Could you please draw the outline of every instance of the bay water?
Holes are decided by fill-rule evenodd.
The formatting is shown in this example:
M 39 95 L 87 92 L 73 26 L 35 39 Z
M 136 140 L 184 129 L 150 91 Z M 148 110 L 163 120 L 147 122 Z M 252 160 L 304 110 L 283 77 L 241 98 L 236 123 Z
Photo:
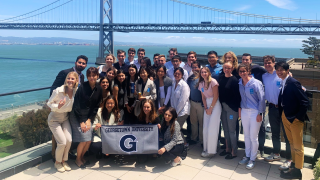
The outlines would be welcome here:
M 98 46 L 61 46 L 39 45 L 0 45 L 0 94 L 5 93 L 25 90 L 44 87 L 51 86 L 56 76 L 61 70 L 73 67 L 77 56 L 80 55 L 86 55 L 89 59 L 87 68 L 95 65 L 95 61 L 98 54 Z M 235 54 L 240 55 L 244 53 L 249 53 L 254 56 L 275 55 L 276 57 L 289 58 L 307 58 L 307 56 L 301 52 L 300 48 L 269 48 L 247 47 L 213 47 L 208 46 L 204 47 L 196 46 L 163 46 L 115 46 L 114 49 L 122 49 L 126 51 L 131 47 L 135 48 L 136 50 L 141 47 L 146 50 L 146 56 L 152 60 L 153 54 L 158 53 L 167 55 L 170 47 L 178 47 L 178 52 L 187 53 L 190 51 L 194 51 L 198 54 L 205 54 L 211 50 L 215 50 L 220 56 L 229 51 L 233 51 Z M 49 90 L 40 90 L 42 91 L 31 92 L 19 94 L 0 97 L 0 109 L 41 101 L 43 101 L 49 98 Z

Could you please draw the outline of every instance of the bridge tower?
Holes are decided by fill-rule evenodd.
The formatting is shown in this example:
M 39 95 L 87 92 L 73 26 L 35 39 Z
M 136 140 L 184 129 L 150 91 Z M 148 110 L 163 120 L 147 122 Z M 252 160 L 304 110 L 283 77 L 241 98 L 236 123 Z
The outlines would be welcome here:
M 112 1 L 114 0 L 100 0 L 100 22 L 99 41 L 99 54 L 97 58 L 96 59 L 96 64 L 104 64 L 105 62 L 104 58 L 106 50 L 108 53 L 112 53 L 114 52 L 113 35 L 113 31 L 105 32 L 104 29 L 104 21 L 106 17 L 109 22 L 109 23 L 113 23 L 113 10 Z M 108 9 L 105 8 L 105 4 L 107 3 L 108 5 Z M 106 46 L 105 41 L 108 41 L 108 43 Z

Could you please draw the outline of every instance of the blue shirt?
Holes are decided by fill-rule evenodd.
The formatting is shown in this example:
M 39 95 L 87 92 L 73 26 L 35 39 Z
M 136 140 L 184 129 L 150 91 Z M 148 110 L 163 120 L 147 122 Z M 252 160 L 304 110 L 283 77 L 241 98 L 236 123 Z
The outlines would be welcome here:
M 190 91 L 190 100 L 197 102 L 201 102 L 202 104 L 202 100 L 201 91 L 199 91 L 197 87 L 195 87 L 199 80 L 198 78 L 194 80 L 195 76 L 193 73 L 187 80 L 187 84 L 189 85 Z
M 221 65 L 217 63 L 214 67 L 210 67 L 212 66 L 209 64 L 206 65 L 206 67 L 208 67 L 211 73 L 212 78 L 216 79 L 218 82 L 221 73 L 222 71 L 222 65 Z
M 247 82 L 248 83 L 244 86 L 242 83 L 242 78 L 239 79 L 239 89 L 241 97 L 241 108 L 246 109 L 254 109 L 259 111 L 259 113 L 264 113 L 265 111 L 265 96 L 263 86 L 261 82 L 253 77 Z
M 166 62 L 164 66 L 168 69 L 166 70 L 173 68 L 172 62 L 171 61 L 167 61 L 169 62 Z M 185 64 L 184 62 L 181 62 L 180 66 L 182 69 Z
M 125 64 L 130 65 L 130 64 L 134 64 L 135 60 L 137 60 L 137 58 L 134 58 L 132 62 L 129 62 L 128 58 L 129 57 L 125 58 L 125 62 L 124 60 Z
M 282 79 L 277 76 L 276 72 L 275 70 L 272 74 L 268 73 L 268 72 L 262 75 L 262 79 L 264 83 L 265 87 L 265 98 L 268 102 L 273 104 L 276 105 L 278 104 L 278 99 L 281 87 L 282 87 Z

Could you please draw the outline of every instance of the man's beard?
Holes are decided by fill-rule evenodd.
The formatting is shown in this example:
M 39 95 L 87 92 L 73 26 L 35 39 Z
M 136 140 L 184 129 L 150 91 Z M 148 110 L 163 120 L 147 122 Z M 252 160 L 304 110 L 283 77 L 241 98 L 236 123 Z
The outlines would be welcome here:
M 76 66 L 76 71 L 79 71 L 80 72 L 84 70 L 85 68 L 80 66 Z

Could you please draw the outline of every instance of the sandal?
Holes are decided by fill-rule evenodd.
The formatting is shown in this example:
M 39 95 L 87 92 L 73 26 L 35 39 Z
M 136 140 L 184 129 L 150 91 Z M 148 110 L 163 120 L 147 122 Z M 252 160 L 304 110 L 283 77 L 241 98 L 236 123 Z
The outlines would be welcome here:
M 218 155 L 223 156 L 224 156 L 232 153 L 229 152 L 226 152 L 226 150 L 223 151 Z
M 85 169 L 86 167 L 84 164 L 78 165 L 76 161 L 74 161 L 77 167 L 82 168 L 80 169 Z

